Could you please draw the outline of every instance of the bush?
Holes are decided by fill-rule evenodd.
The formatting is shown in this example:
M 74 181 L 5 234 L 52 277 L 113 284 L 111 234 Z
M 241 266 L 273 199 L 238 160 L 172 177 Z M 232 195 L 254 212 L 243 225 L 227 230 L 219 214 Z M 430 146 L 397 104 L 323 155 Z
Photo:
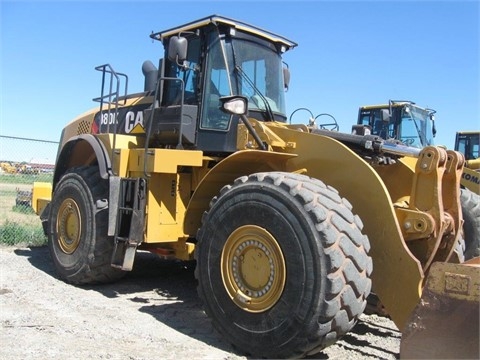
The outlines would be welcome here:
M 42 226 L 27 225 L 21 224 L 7 220 L 0 226 L 0 243 L 7 245 L 16 245 L 21 244 L 27 246 L 41 246 L 46 245 L 47 239 L 43 232 Z

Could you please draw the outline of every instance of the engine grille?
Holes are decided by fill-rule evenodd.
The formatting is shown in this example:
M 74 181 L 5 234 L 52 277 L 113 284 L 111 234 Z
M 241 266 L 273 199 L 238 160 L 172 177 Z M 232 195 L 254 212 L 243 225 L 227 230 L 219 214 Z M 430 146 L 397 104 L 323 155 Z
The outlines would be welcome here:
M 77 130 L 77 135 L 83 134 L 90 133 L 90 124 L 89 122 L 84 120 L 79 123 Z

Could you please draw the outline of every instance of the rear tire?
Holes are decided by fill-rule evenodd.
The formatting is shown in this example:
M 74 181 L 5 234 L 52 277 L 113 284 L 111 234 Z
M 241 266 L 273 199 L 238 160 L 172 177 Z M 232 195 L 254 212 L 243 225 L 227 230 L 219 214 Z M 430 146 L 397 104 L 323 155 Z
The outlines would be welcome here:
M 48 241 L 49 249 L 59 277 L 67 282 L 75 284 L 88 284 L 112 282 L 122 277 L 126 273 L 110 266 L 114 245 L 113 238 L 107 236 L 108 224 L 108 182 L 100 177 L 97 166 L 72 168 L 60 180 L 55 189 L 52 200 L 48 224 Z
M 461 194 L 460 198 L 462 211 L 464 222 L 463 227 L 463 231 L 465 242 L 465 261 L 480 255 L 480 196 L 473 192 L 467 189 L 461 189 Z
M 213 199 L 209 210 L 203 217 L 196 250 L 198 291 L 206 312 L 219 332 L 225 336 L 232 344 L 256 357 L 278 358 L 299 357 L 315 353 L 332 344 L 349 331 L 363 312 L 371 286 L 372 261 L 368 255 L 369 245 L 367 237 L 361 233 L 362 223 L 351 211 L 351 205 L 339 196 L 336 190 L 315 179 L 303 175 L 277 172 L 270 172 L 241 177 L 232 185 L 223 187 L 219 196 Z

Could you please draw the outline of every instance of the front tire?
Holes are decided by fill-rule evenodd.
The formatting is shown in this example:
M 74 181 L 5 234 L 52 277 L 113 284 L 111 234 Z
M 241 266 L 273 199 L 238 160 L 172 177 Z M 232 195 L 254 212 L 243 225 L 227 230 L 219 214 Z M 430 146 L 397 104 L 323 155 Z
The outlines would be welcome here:
M 98 167 L 93 166 L 70 169 L 61 179 L 55 189 L 52 200 L 48 224 L 48 242 L 50 253 L 59 277 L 67 282 L 75 284 L 88 284 L 112 282 L 122 277 L 125 272 L 110 266 L 114 246 L 113 238 L 107 236 L 108 226 L 108 182 L 100 177 Z
M 196 250 L 198 291 L 206 312 L 217 329 L 235 346 L 257 357 L 277 358 L 298 357 L 317 352 L 336 341 L 353 327 L 359 315 L 363 312 L 371 286 L 372 260 L 368 257 L 369 243 L 367 237 L 361 233 L 362 223 L 351 211 L 351 205 L 339 196 L 336 190 L 304 175 L 276 172 L 254 174 L 237 179 L 233 185 L 224 187 L 219 196 L 213 199 L 210 210 L 203 217 Z
M 463 227 L 463 233 L 465 241 L 465 260 L 468 260 L 474 257 L 480 256 L 480 196 L 477 194 L 467 189 L 461 189 L 460 200 L 464 222 Z

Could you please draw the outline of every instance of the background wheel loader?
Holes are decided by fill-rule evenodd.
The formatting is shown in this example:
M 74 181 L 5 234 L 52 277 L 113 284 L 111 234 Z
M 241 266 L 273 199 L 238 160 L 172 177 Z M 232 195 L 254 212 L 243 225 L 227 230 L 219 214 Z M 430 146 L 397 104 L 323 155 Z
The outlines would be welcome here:
M 429 274 L 420 304 L 416 308 L 403 335 L 401 356 L 411 358 L 478 358 L 478 321 L 471 321 L 467 319 L 478 319 L 479 296 L 478 287 L 470 292 L 463 292 L 461 282 L 462 276 L 474 275 L 476 270 L 467 267 L 444 263 L 437 263 L 434 270 Z M 397 101 L 389 100 L 388 104 L 361 106 L 359 110 L 357 124 L 352 130 L 361 133 L 367 132 L 389 140 L 420 148 L 433 144 L 436 131 L 434 117 L 436 110 L 421 107 L 410 101 Z M 461 179 L 461 195 L 460 199 L 464 221 L 462 237 L 462 242 L 456 246 L 461 258 L 469 263 L 478 264 L 478 259 L 472 259 L 480 256 L 480 185 L 478 169 L 480 131 L 461 131 L 456 134 L 454 149 L 462 153 L 466 160 Z M 450 336 L 455 333 L 474 334 L 473 336 Z M 477 344 L 469 354 L 466 349 L 472 348 L 469 342 Z
M 195 275 L 198 281 L 198 293 L 214 326 L 239 349 L 256 357 L 279 358 L 311 355 L 336 342 L 352 328 L 363 311 L 372 285 L 399 329 L 404 329 L 420 299 L 425 279 L 434 264 L 455 261 L 454 247 L 460 236 L 463 221 L 460 203 L 460 182 L 464 161 L 461 153 L 432 146 L 421 149 L 389 143 L 376 136 L 346 134 L 318 129 L 302 124 L 287 124 L 284 94 L 290 75 L 280 56 L 298 44 L 274 33 L 231 19 L 214 15 L 150 35 L 162 43 L 166 52 L 158 68 L 148 61 L 141 66 L 145 77 L 144 93 L 128 94 L 127 76 L 106 63 L 96 68 L 103 75 L 98 107 L 71 121 L 62 132 L 52 185 L 35 184 L 33 200 L 49 241 L 49 249 L 59 277 L 72 284 L 90 284 L 116 281 L 133 267 L 136 249 L 149 250 L 164 258 L 196 261 Z M 478 276 L 471 276 L 467 288 L 478 286 Z M 415 167 L 408 165 L 405 158 L 414 158 Z
M 456 133 L 455 146 L 455 150 L 460 152 L 464 154 L 466 161 L 466 165 L 465 165 L 468 169 L 477 170 L 476 178 L 472 175 L 463 180 L 468 180 L 480 187 L 479 173 L 480 169 L 480 131 L 460 131 Z
M 429 108 L 423 108 L 411 101 L 407 101 L 389 100 L 388 104 L 370 105 L 360 106 L 358 116 L 357 125 L 353 127 L 353 131 L 363 133 L 366 126 L 370 134 L 379 136 L 386 140 L 397 140 L 406 145 L 419 148 L 431 145 L 434 145 L 434 138 L 436 133 L 435 118 L 436 111 Z M 465 155 L 466 162 L 461 182 L 462 187 L 468 189 L 478 195 L 480 194 L 480 177 L 478 172 L 480 168 L 479 149 L 480 131 L 460 131 L 456 134 L 454 150 L 460 152 Z
M 357 125 L 352 128 L 353 132 L 368 133 L 379 136 L 388 141 L 399 141 L 403 144 L 419 148 L 433 145 L 436 132 L 435 121 L 435 110 L 421 107 L 410 101 L 403 101 L 389 100 L 388 104 L 362 106 L 359 109 Z M 480 255 L 480 175 L 479 170 L 480 166 L 479 151 L 480 131 L 461 131 L 456 134 L 454 150 L 461 152 L 466 160 L 461 179 L 461 203 L 464 220 L 464 255 L 466 260 Z M 415 163 L 411 162 L 412 168 Z

